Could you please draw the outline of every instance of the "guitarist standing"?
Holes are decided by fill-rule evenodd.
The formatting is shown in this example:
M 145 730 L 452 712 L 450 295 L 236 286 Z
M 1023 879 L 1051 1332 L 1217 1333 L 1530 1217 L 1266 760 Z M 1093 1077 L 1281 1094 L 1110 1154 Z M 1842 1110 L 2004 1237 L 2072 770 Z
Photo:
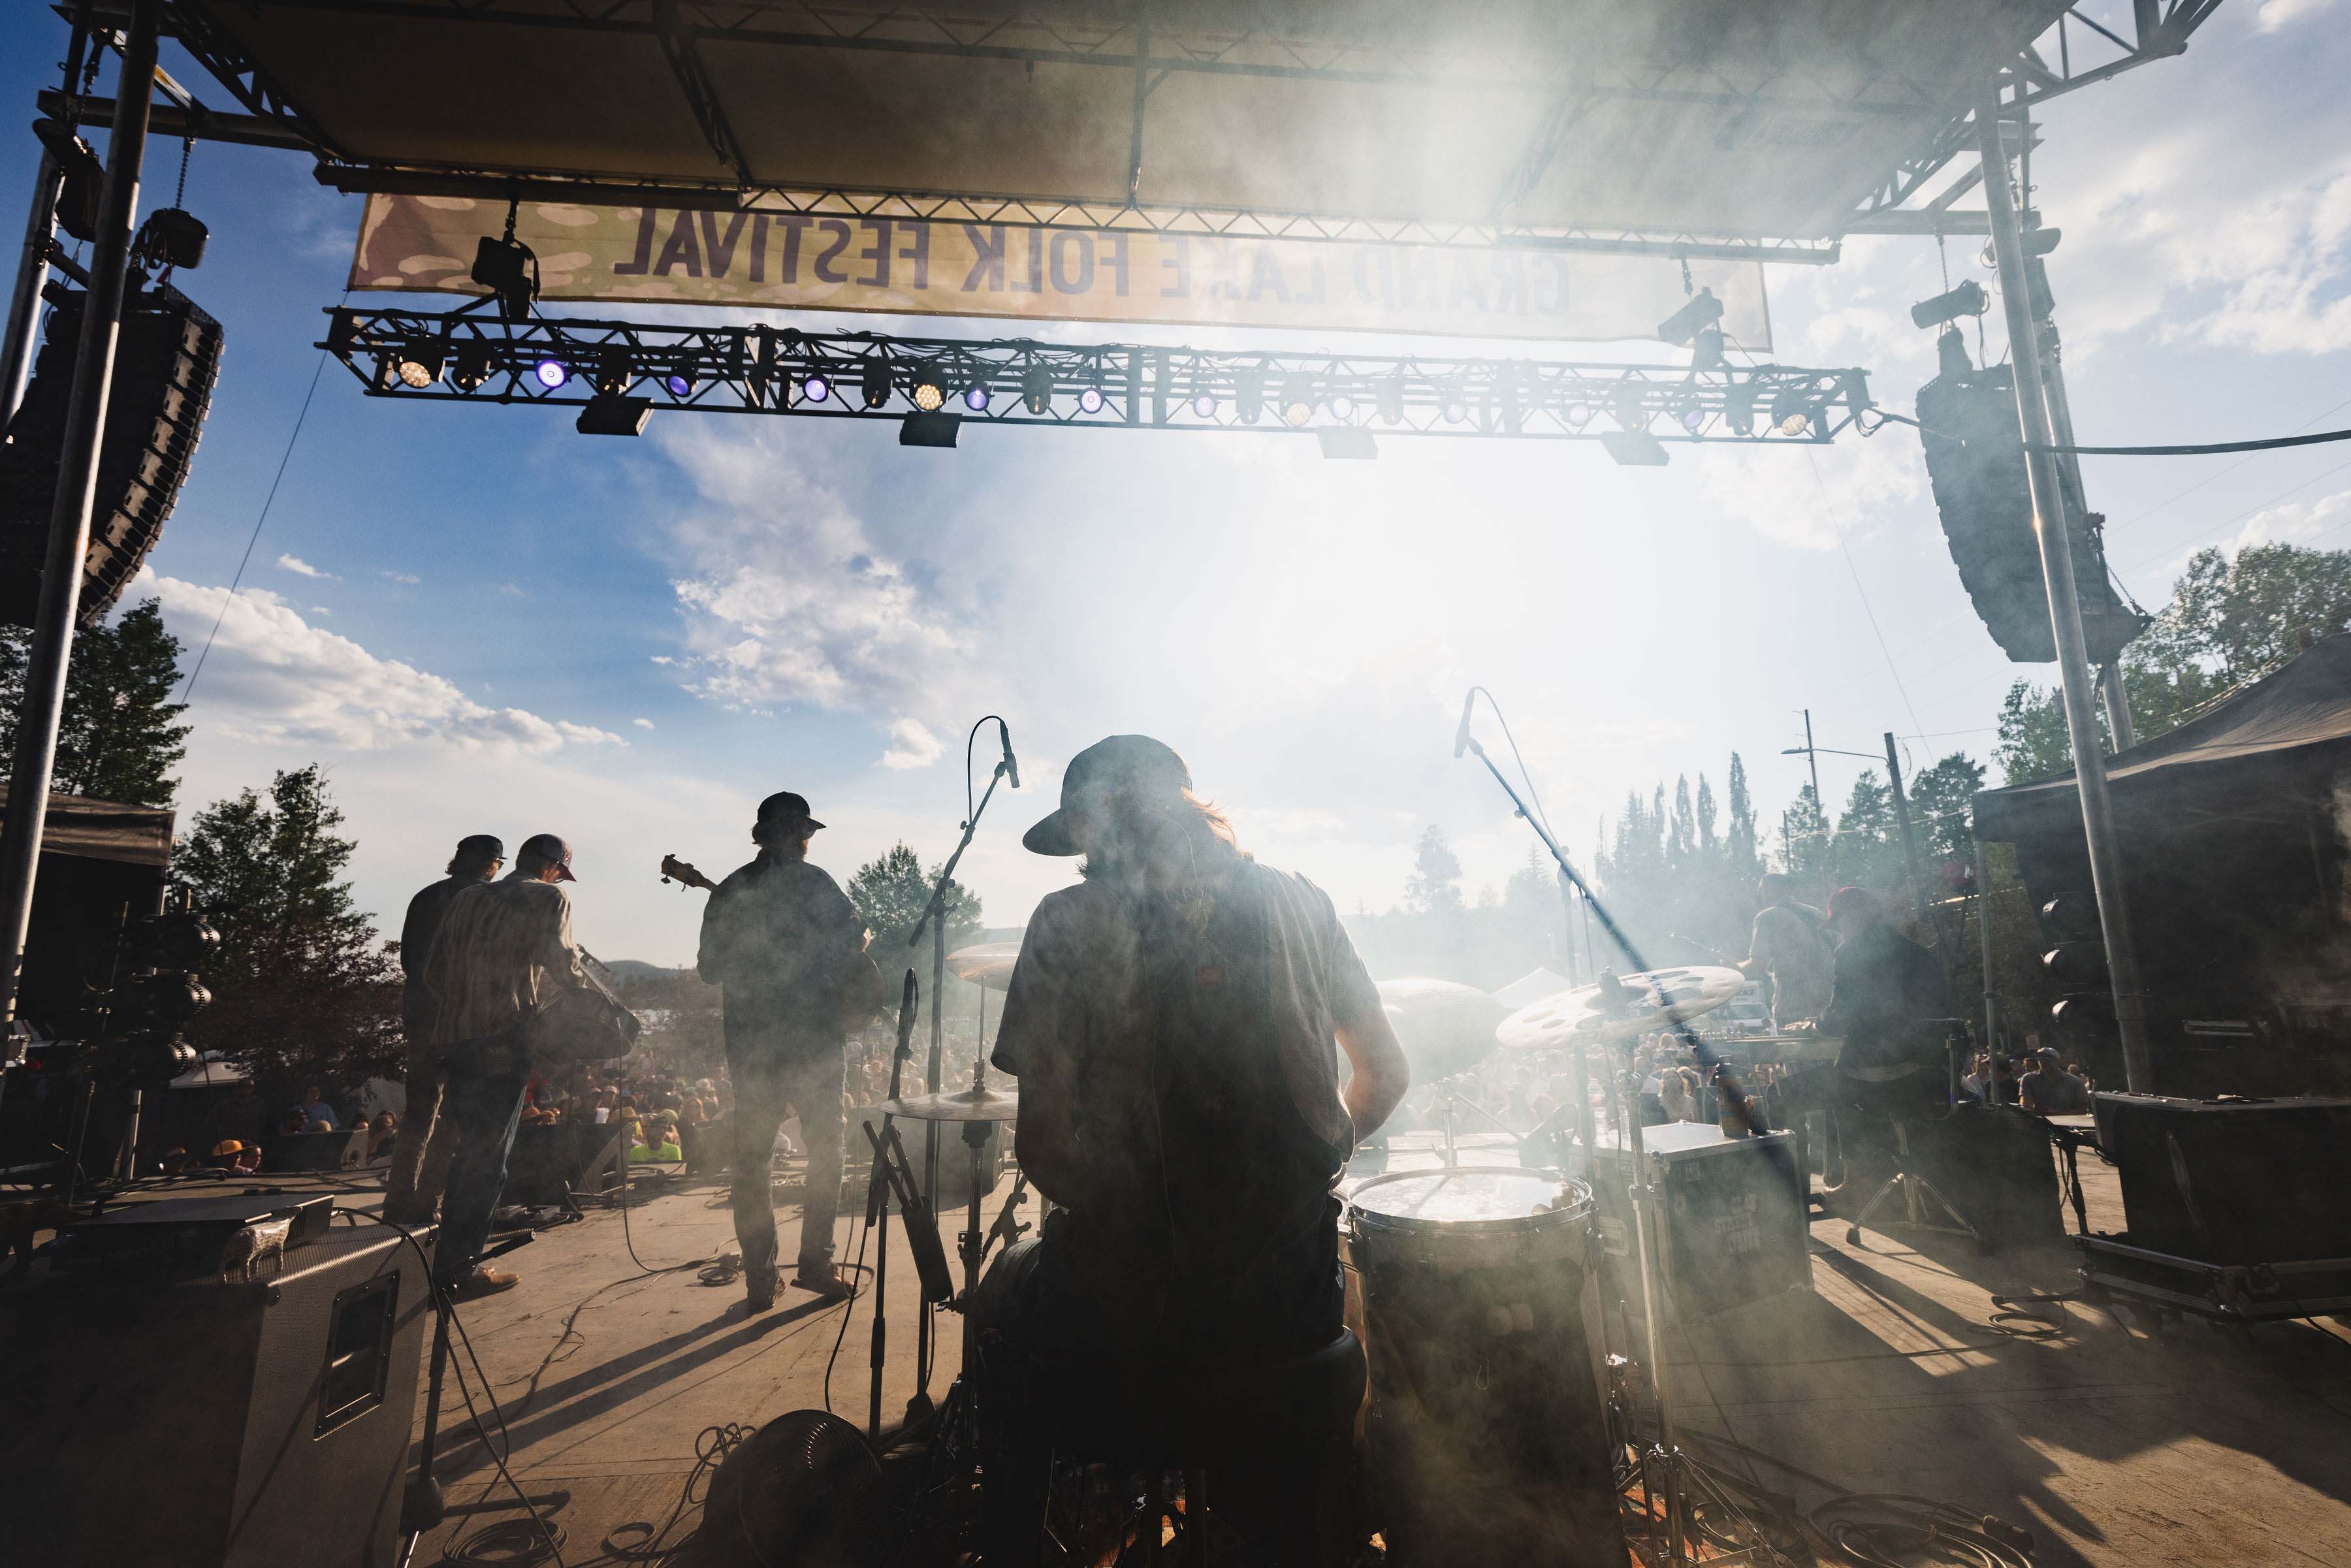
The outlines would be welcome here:
M 769 1188 L 770 1158 L 777 1132 L 787 1114 L 798 1113 L 809 1145 L 807 1190 L 794 1283 L 829 1300 L 846 1296 L 851 1289 L 832 1262 L 832 1238 L 841 1177 L 845 1035 L 881 1001 L 878 976 L 864 951 L 864 924 L 831 876 L 807 860 L 810 839 L 822 827 L 801 795 L 780 791 L 761 802 L 752 833 L 760 853 L 725 879 L 709 900 L 702 926 L 698 967 L 703 980 L 724 988 L 724 1041 L 734 1090 L 733 1209 L 751 1312 L 766 1311 L 774 1302 L 778 1247 Z

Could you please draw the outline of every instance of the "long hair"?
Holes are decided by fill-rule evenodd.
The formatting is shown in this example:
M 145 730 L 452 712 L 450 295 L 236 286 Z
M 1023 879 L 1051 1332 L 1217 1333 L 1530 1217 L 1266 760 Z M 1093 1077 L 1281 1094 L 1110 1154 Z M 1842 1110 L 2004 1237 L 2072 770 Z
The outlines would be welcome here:
M 1249 858 L 1239 848 L 1228 818 L 1219 808 L 1186 788 L 1172 795 L 1152 799 L 1134 789 L 1120 790 L 1112 797 L 1109 841 L 1091 849 L 1079 871 L 1087 879 L 1139 880 L 1155 876 L 1176 880 L 1196 880 L 1221 874 L 1238 862 Z

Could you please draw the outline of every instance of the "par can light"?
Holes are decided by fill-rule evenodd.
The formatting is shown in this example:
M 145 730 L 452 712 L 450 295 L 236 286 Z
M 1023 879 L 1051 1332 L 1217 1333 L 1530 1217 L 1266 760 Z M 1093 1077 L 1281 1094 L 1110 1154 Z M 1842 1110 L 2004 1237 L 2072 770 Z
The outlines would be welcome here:
M 1079 398 L 1079 404 L 1081 411 L 1090 415 L 1100 413 L 1104 406 L 1104 393 L 1099 385 L 1089 384 L 1081 390 Z
M 821 373 L 811 372 L 803 378 L 801 383 L 801 394 L 806 401 L 813 402 L 822 402 L 828 400 L 831 390 L 828 377 Z
M 1056 381 L 1051 371 L 1044 365 L 1035 365 L 1025 372 L 1022 380 L 1023 405 L 1032 417 L 1044 417 L 1051 409 Z
M 911 398 L 918 411 L 934 413 L 944 407 L 947 397 L 946 385 L 935 367 L 925 366 L 917 371 L 911 389 Z
M 478 339 L 467 339 L 456 346 L 450 371 L 450 383 L 461 392 L 469 392 L 479 390 L 490 378 L 492 360 L 489 344 Z
M 1205 391 L 1196 391 L 1190 401 L 1191 410 L 1196 417 L 1205 420 L 1213 418 L 1217 411 L 1217 400 L 1212 394 Z
M 1589 423 L 1593 414 L 1593 410 L 1587 402 L 1575 402 L 1568 404 L 1564 412 L 1565 420 L 1571 428 L 1581 431 Z
M 990 406 L 991 395 L 987 387 L 983 382 L 975 382 L 963 392 L 963 401 L 967 408 L 976 413 L 985 413 Z
M 396 360 L 398 378 L 409 387 L 419 390 L 431 386 L 440 380 L 448 350 L 446 339 L 413 340 L 403 345 Z
M 1771 406 L 1771 422 L 1782 435 L 1791 437 L 1803 436 L 1809 431 L 1812 422 L 1812 412 L 1804 392 L 1800 389 L 1790 388 L 1775 395 Z
M 891 372 L 886 358 L 873 357 L 866 361 L 861 372 L 861 394 L 864 406 L 869 409 L 878 409 L 887 402 L 891 389 Z
M 534 365 L 533 373 L 539 384 L 549 390 L 559 389 L 567 383 L 570 375 L 569 368 L 560 360 L 544 357 Z
M 1311 381 L 1302 374 L 1288 379 L 1282 393 L 1281 411 L 1284 422 L 1294 427 L 1303 426 L 1311 419 L 1315 411 L 1314 389 Z
M 695 385 L 692 375 L 680 371 L 673 371 L 663 378 L 663 385 L 673 396 L 683 399 L 691 395 Z

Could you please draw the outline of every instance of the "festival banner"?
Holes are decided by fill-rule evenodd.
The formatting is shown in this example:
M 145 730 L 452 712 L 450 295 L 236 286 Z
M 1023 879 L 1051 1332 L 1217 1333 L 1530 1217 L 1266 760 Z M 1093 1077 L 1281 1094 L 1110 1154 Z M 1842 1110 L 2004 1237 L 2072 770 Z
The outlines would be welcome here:
M 515 233 L 538 256 L 543 299 L 698 305 L 1014 319 L 1290 329 L 1581 341 L 1647 339 L 1687 298 L 1677 261 L 1524 249 L 1280 239 L 738 210 L 730 213 L 523 203 Z M 480 294 L 467 275 L 478 239 L 505 232 L 504 202 L 376 194 L 366 204 L 349 281 L 352 289 Z M 1768 353 L 1771 337 L 1760 264 L 1693 261 L 1691 278 L 1723 300 L 1722 330 L 1733 347 Z

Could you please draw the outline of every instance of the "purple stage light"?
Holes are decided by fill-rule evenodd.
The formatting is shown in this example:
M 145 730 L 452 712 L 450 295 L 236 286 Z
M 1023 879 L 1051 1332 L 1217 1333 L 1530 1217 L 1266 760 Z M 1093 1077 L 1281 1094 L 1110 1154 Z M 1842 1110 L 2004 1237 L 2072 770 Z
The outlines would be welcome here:
M 534 374 L 541 385 L 549 390 L 559 389 L 569 380 L 569 370 L 561 361 L 549 358 L 538 361 L 534 367 Z
M 1089 386 L 1081 390 L 1079 399 L 1079 405 L 1081 411 L 1089 414 L 1100 413 L 1104 404 L 1104 397 L 1101 388 Z
M 803 395 L 808 402 L 820 402 L 826 401 L 830 393 L 829 381 L 821 374 L 811 374 L 803 379 L 801 388 Z
M 967 408 L 976 413 L 985 413 L 990 404 L 990 392 L 985 384 L 976 383 L 967 388 L 962 398 Z

